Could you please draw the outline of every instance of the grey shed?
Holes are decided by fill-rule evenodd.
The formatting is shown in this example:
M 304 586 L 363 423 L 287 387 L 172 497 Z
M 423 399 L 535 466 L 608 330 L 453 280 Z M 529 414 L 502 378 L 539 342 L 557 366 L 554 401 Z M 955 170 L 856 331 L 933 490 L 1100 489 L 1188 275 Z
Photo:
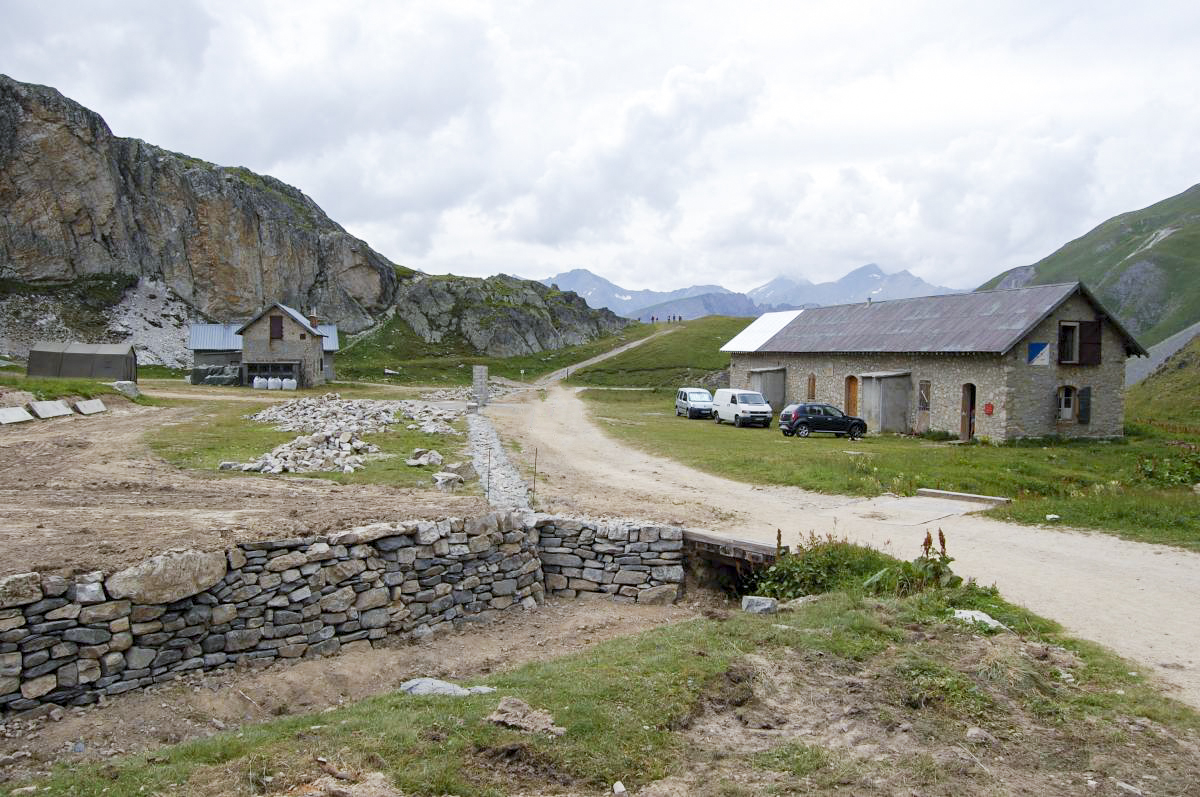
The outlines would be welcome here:
M 137 358 L 135 348 L 130 344 L 90 344 L 75 342 L 58 342 L 46 341 L 35 344 L 30 351 L 27 366 L 27 376 L 51 377 L 93 378 L 114 381 L 137 381 Z

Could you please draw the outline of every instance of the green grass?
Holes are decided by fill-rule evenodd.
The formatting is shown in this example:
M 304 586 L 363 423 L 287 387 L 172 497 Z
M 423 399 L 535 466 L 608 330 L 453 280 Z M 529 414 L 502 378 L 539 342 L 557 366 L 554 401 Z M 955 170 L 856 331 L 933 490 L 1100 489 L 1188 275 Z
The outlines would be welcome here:
M 1195 435 L 1200 435 L 1200 337 L 1197 337 L 1167 360 L 1161 367 L 1145 379 L 1127 390 L 1126 399 L 1127 416 L 1168 431 L 1180 428 Z
M 629 342 L 643 338 L 655 331 L 652 324 L 632 324 L 620 333 L 583 344 L 534 354 L 503 358 L 481 356 L 462 339 L 427 344 L 401 319 L 394 317 L 380 328 L 344 346 L 337 359 L 337 372 L 343 379 L 398 384 L 443 385 L 470 385 L 473 365 L 487 365 L 491 377 L 499 376 L 516 380 L 531 381 L 550 372 L 581 362 Z M 384 368 L 399 372 L 385 375 Z
M 729 367 L 730 355 L 719 351 L 720 347 L 745 328 L 752 319 L 712 316 L 675 325 L 674 331 L 621 354 L 573 374 L 565 381 L 569 384 L 593 386 L 677 387 L 695 383 L 709 374 Z
M 1200 444 L 1200 437 L 1133 423 L 1125 439 L 1110 442 L 1031 440 L 996 446 L 947 444 L 909 437 L 882 435 L 855 441 L 830 437 L 785 438 L 775 429 L 737 429 L 729 425 L 674 417 L 672 391 L 660 390 L 644 392 L 589 390 L 582 393 L 592 416 L 608 434 L 634 447 L 683 462 L 690 466 L 747 483 L 795 486 L 827 493 L 872 496 L 887 492 L 910 496 L 921 487 L 1012 497 L 1013 504 L 988 511 L 994 516 L 1026 523 L 1044 522 L 1047 514 L 1059 514 L 1061 524 L 1110 531 L 1128 539 L 1169 544 L 1200 551 L 1200 500 L 1190 492 L 1190 484 L 1174 484 L 1142 470 L 1145 463 L 1170 463 L 1187 479 L 1190 446 Z
M 1035 275 L 1032 284 L 1047 284 L 1082 280 L 1146 347 L 1156 343 L 1200 320 L 1200 287 L 1195 278 L 1200 260 L 1200 189 L 1199 185 L 1146 208 L 1122 214 L 1106 221 L 1080 238 L 1070 242 L 1034 265 Z M 1160 288 L 1149 302 L 1129 286 L 1129 270 L 1143 263 L 1151 263 L 1163 280 Z M 1148 249 L 1139 251 L 1157 231 L 1175 227 L 1175 232 Z M 1133 281 L 1136 287 L 1147 287 L 1155 283 L 1145 274 Z M 1005 275 L 1001 274 L 986 283 L 981 288 L 993 288 Z
M 173 368 L 161 365 L 139 365 L 137 371 L 139 381 L 146 379 L 181 379 L 190 372 L 190 369 L 184 368 Z
M 1145 764 L 1151 741 L 1126 746 L 1125 717 L 1148 717 L 1183 737 L 1200 727 L 1197 713 L 1164 697 L 1117 656 L 1066 636 L 1058 626 L 1003 601 L 995 591 L 971 585 L 954 590 L 933 590 L 901 600 L 867 601 L 853 593 L 835 593 L 796 612 L 778 616 L 733 615 L 723 620 L 697 619 L 606 642 L 579 654 L 528 664 L 486 679 L 499 693 L 458 699 L 410 697 L 393 692 L 323 713 L 283 718 L 148 753 L 100 762 L 59 765 L 50 778 L 37 784 L 47 797 L 133 797 L 145 794 L 204 796 L 281 793 L 320 776 L 314 756 L 326 756 L 339 770 L 383 771 L 404 794 L 422 797 L 451 793 L 467 797 L 489 797 L 540 789 L 553 782 L 572 792 L 597 793 L 619 779 L 633 790 L 672 773 L 687 772 L 699 754 L 680 731 L 706 702 L 747 694 L 747 653 L 786 664 L 811 661 L 824 672 L 846 674 L 868 671 L 869 710 L 918 724 L 920 739 L 947 745 L 961 739 L 964 723 L 981 724 L 1002 733 L 1024 714 L 1035 716 L 1040 732 L 1021 742 L 1046 756 L 1028 755 L 1030 771 L 1072 772 L 1084 768 L 1050 754 L 1056 742 Z M 1055 681 L 1048 665 L 1037 665 L 1018 655 L 975 664 L 961 659 L 973 636 L 946 622 L 951 607 L 981 608 L 1020 632 L 1026 641 L 1062 645 L 1081 659 L 1071 687 Z M 721 752 L 723 763 L 742 761 L 746 772 L 776 770 L 833 791 L 896 768 L 896 763 L 853 762 L 815 742 L 792 740 L 764 752 Z M 525 734 L 488 724 L 484 719 L 502 697 L 512 695 L 549 712 L 566 731 L 561 737 Z M 919 759 L 904 760 L 905 779 L 932 776 Z M 824 698 L 846 701 L 838 676 Z M 1182 752 L 1167 752 L 1162 767 L 1178 766 Z M 727 783 L 711 794 L 735 793 Z
M 240 471 L 216 471 L 221 461 L 249 462 L 296 437 L 298 433 L 278 431 L 270 424 L 251 420 L 243 416 L 255 413 L 264 406 L 238 401 L 205 401 L 198 404 L 199 412 L 193 419 L 175 425 L 155 427 L 147 433 L 146 440 L 154 452 L 168 462 L 180 468 L 204 470 L 232 478 L 243 475 Z M 430 486 L 430 476 L 437 467 L 411 467 L 403 464 L 414 448 L 435 448 L 449 461 L 469 456 L 459 451 L 466 445 L 465 438 L 426 434 L 408 430 L 400 423 L 392 426 L 388 431 L 365 436 L 365 440 L 376 444 L 388 458 L 369 459 L 366 467 L 353 473 L 290 473 L 285 476 L 319 478 L 346 484 L 383 484 L 401 487 Z M 264 474 L 249 473 L 257 477 Z
M 96 380 L 77 378 L 27 377 L 21 372 L 6 370 L 0 371 L 0 387 L 10 388 L 31 392 L 36 400 L 53 400 L 61 398 L 72 398 L 89 399 L 120 394 L 110 384 Z M 144 395 L 133 401 L 144 404 L 154 404 L 153 400 Z

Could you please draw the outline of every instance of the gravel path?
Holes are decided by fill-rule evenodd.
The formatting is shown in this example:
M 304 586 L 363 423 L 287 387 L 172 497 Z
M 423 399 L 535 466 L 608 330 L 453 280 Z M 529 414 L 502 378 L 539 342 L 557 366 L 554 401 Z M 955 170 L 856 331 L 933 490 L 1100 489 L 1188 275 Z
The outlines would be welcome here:
M 489 419 L 479 413 L 467 414 L 469 439 L 472 451 L 474 467 L 479 476 L 489 503 L 496 509 L 530 509 L 527 486 L 516 467 L 511 463 L 495 430 Z

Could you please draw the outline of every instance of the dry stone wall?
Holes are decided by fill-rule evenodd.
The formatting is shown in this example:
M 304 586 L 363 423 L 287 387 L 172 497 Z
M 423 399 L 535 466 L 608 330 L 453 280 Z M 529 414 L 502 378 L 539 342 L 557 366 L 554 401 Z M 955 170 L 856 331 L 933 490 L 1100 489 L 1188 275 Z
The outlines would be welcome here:
M 645 602 L 674 600 L 684 576 L 681 528 L 597 523 L 499 511 L 479 518 L 372 524 L 321 537 L 243 543 L 225 552 L 171 551 L 112 574 L 92 573 L 70 578 L 29 572 L 0 579 L 0 712 L 22 712 L 49 704 L 78 705 L 174 678 L 189 671 L 231 667 L 242 661 L 309 658 L 335 654 L 346 644 L 378 644 L 387 638 L 415 640 L 517 608 L 535 608 L 549 591 L 568 597 L 582 591 L 610 593 L 616 600 Z

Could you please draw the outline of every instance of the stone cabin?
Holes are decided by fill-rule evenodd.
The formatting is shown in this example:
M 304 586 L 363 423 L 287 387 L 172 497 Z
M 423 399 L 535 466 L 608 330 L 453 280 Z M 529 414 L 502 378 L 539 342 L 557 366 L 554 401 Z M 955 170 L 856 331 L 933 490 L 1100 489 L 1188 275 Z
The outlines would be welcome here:
M 241 382 L 247 384 L 256 376 L 294 377 L 300 386 L 312 386 L 335 380 L 334 356 L 339 349 L 337 325 L 318 324 L 316 317 L 308 317 L 285 305 L 274 303 L 243 324 L 191 324 L 189 335 L 189 347 L 192 351 L 194 367 L 241 365 Z
M 1123 435 L 1123 392 L 1126 357 L 1147 355 L 1143 348 L 1080 282 L 834 306 L 763 314 L 721 349 L 731 353 L 730 386 L 761 391 L 777 412 L 786 404 L 808 401 L 827 403 L 864 418 L 871 432 L 921 433 L 942 430 L 966 440 L 976 437 L 998 440 L 1048 436 L 1105 438 Z

